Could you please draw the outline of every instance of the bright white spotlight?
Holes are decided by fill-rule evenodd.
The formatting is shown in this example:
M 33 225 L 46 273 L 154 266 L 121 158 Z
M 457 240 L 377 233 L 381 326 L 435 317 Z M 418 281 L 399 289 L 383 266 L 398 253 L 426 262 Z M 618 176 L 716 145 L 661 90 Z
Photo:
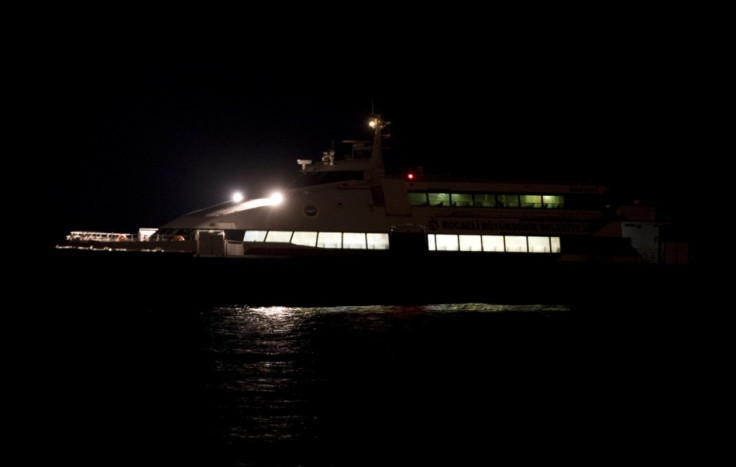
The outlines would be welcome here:
M 213 217 L 235 213 L 267 206 L 274 206 L 280 204 L 283 200 L 283 194 L 276 192 L 266 198 L 261 198 L 245 200 L 241 200 L 241 202 L 237 202 L 235 197 L 233 197 L 234 204 L 228 204 L 226 208 L 216 210 L 212 211 L 207 214 L 208 217 Z
M 232 197 L 232 201 L 238 203 L 243 201 L 244 197 L 244 195 L 239 191 L 237 191 L 233 193 Z
M 272 205 L 276 205 L 280 204 L 283 200 L 283 196 L 280 192 L 276 192 L 271 195 L 269 199 L 270 199 Z

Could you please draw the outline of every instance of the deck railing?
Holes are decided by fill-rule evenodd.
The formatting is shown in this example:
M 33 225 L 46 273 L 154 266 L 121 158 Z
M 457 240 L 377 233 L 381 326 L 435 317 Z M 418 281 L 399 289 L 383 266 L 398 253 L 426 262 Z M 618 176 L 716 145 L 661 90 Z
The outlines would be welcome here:
M 180 235 L 171 235 L 155 234 L 141 238 L 136 234 L 132 233 L 110 232 L 84 231 L 73 231 L 65 237 L 67 241 L 84 241 L 107 242 L 137 241 L 146 242 L 169 241 L 185 241 L 184 237 Z

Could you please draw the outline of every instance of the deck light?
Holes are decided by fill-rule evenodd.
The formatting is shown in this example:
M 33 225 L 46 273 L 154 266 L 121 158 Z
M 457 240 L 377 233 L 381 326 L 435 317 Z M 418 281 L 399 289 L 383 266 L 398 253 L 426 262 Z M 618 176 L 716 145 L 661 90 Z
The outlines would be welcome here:
M 270 197 L 270 204 L 275 205 L 276 205 L 280 204 L 283 200 L 283 195 L 279 192 L 274 192 Z

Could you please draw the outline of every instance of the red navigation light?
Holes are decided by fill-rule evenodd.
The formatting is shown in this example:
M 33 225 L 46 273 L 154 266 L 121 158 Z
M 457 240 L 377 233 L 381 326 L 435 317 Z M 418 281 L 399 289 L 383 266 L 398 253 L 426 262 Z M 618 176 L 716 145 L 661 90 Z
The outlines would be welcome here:
M 409 180 L 413 180 L 415 178 L 414 173 L 410 172 L 408 174 L 407 172 L 406 178 Z
M 639 204 L 639 200 L 637 199 L 636 198 L 633 202 L 634 205 L 638 205 Z

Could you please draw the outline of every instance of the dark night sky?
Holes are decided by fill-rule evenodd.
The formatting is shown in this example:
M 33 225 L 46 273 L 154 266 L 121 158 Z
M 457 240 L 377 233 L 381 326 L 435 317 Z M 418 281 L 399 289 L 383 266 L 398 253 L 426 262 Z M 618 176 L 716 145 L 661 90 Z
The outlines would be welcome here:
M 676 161 L 678 155 L 690 159 L 702 136 L 699 132 L 698 51 L 685 35 L 612 22 L 585 25 L 519 21 L 510 26 L 496 18 L 491 25 L 477 18 L 450 30 L 430 22 L 383 22 L 379 28 L 348 22 L 293 26 L 280 24 L 254 31 L 255 17 L 240 24 L 168 27 L 59 28 L 44 37 L 29 62 L 28 97 L 33 109 L 33 149 L 51 160 L 32 169 L 43 173 L 45 192 L 53 200 L 54 237 L 76 229 L 131 232 L 142 226 L 157 226 L 187 212 L 226 200 L 234 189 L 252 190 L 298 170 L 296 158 L 317 157 L 335 141 L 369 137 L 365 125 L 373 98 L 376 111 L 392 122 L 392 149 L 387 165 L 396 170 L 421 163 L 426 173 L 522 178 L 543 178 L 600 181 L 622 189 L 626 195 L 654 199 L 667 205 L 678 216 L 690 220 L 692 207 L 682 186 L 692 173 Z

